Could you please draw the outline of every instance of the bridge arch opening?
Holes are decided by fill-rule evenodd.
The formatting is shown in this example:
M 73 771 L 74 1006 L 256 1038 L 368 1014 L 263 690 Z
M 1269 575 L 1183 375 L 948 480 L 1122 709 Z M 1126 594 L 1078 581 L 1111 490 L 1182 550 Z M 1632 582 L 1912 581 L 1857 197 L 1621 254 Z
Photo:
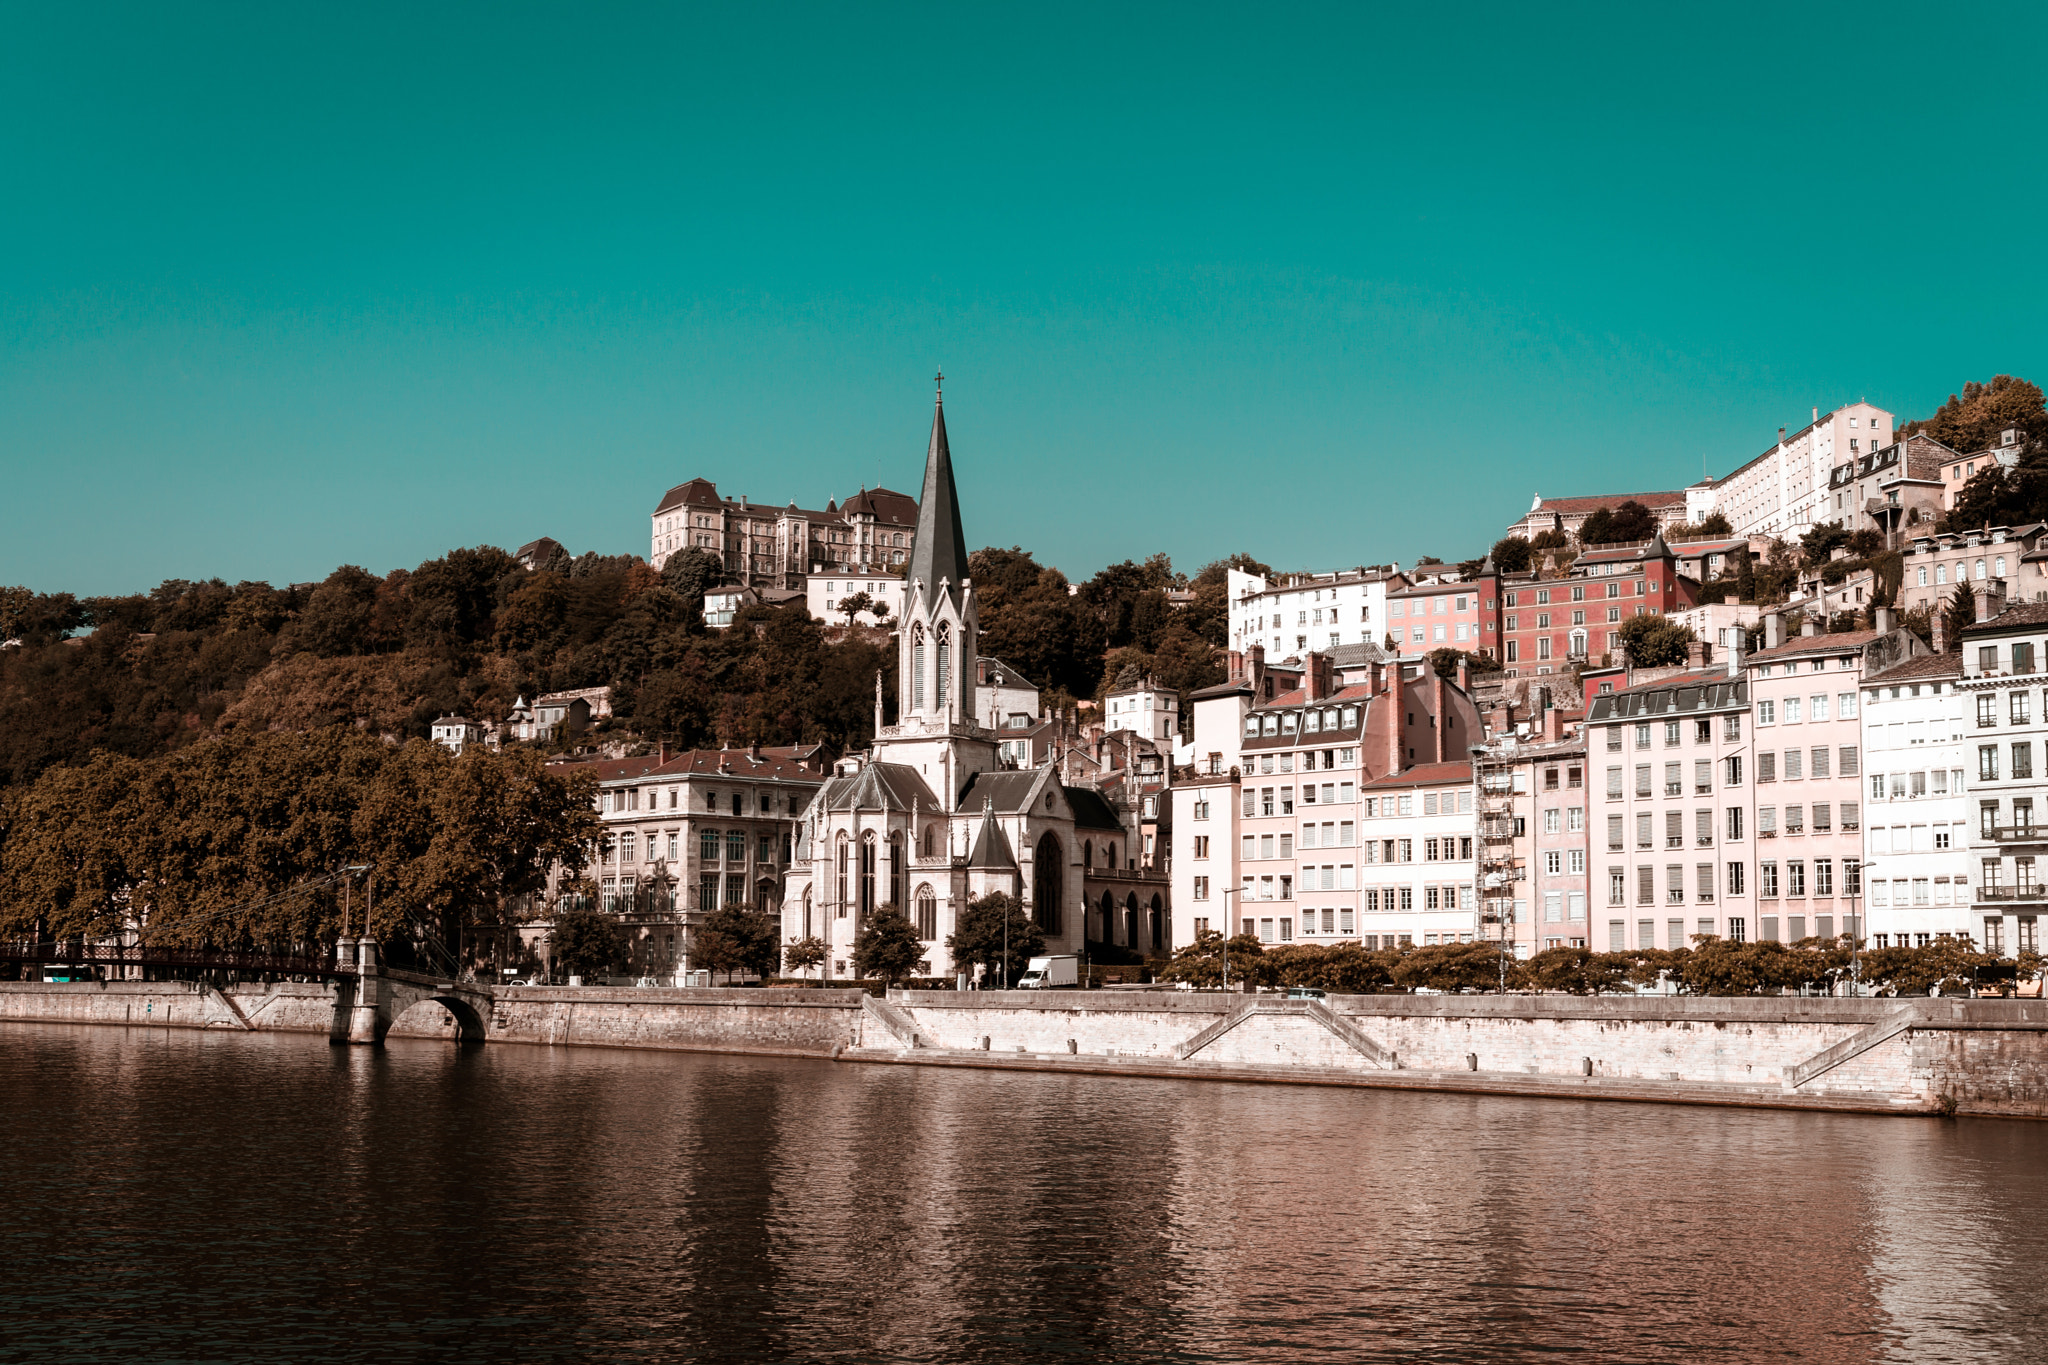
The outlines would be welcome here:
M 473 1005 L 460 997 L 437 995 L 418 999 L 393 1018 L 386 1034 L 415 1037 L 440 1037 L 482 1042 L 486 1037 L 485 1021 Z

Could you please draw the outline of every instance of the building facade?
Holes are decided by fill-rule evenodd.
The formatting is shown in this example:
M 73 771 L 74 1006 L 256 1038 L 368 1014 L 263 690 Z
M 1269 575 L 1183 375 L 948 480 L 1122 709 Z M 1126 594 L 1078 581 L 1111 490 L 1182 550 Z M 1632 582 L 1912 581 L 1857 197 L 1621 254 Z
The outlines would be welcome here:
M 1925 946 L 1939 938 L 1975 934 L 1970 890 L 1971 807 L 1966 787 L 1965 698 L 1960 686 L 1964 666 L 1960 653 L 1918 655 L 1864 680 L 1861 728 L 1866 773 L 1863 866 L 1868 937 L 1872 946 Z
M 1230 649 L 1243 654 L 1256 647 L 1268 650 L 1274 660 L 1347 646 L 1378 643 L 1385 628 L 1388 593 L 1407 586 L 1410 580 L 1395 565 L 1344 571 L 1266 577 L 1231 569 L 1227 574 Z
M 1746 942 L 1755 924 L 1749 860 L 1752 847 L 1752 760 L 1748 679 L 1736 654 L 1722 668 L 1687 671 L 1593 697 L 1587 718 L 1589 764 L 1602 770 L 1602 796 L 1596 821 L 1600 831 L 1597 926 L 1589 946 L 1598 952 L 1689 947 L 1696 936 L 1712 935 Z
M 1659 536 L 1645 546 L 1604 548 L 1581 555 L 1567 580 L 1515 579 L 1503 586 L 1501 632 L 1505 651 L 1497 656 L 1510 677 L 1551 674 L 1579 664 L 1603 665 L 1619 657 L 1621 625 L 1630 617 L 1647 613 L 1672 614 L 1697 602 L 1697 585 L 1679 574 L 1677 557 Z
M 718 555 L 726 571 L 742 586 L 802 590 L 810 573 L 878 576 L 887 571 L 902 572 L 917 519 L 917 502 L 885 488 L 863 490 L 842 505 L 834 500 L 822 512 L 753 503 L 746 497 L 720 497 L 713 482 L 698 477 L 668 490 L 651 515 L 650 564 L 659 571 L 678 550 L 694 546 Z
M 1811 424 L 1788 437 L 1782 427 L 1776 444 L 1723 478 L 1706 480 L 1687 490 L 1688 519 L 1697 522 L 1717 512 L 1726 518 L 1736 536 L 1774 536 L 1795 540 L 1818 523 L 1833 520 L 1831 475 L 1836 468 L 1891 443 L 1895 426 L 1891 413 L 1862 402 L 1843 406 L 1824 416 L 1815 407 Z
M 2042 860 L 2048 856 L 2048 776 L 2041 765 L 2048 756 L 2048 690 L 2039 685 L 2048 653 L 2048 602 L 2001 606 L 1993 593 L 1979 594 L 1979 621 L 1963 632 L 1961 692 L 1965 713 L 1967 804 L 1973 808 L 1970 849 L 1974 891 L 1970 919 L 1973 939 L 1981 949 L 2006 955 L 2040 949 L 2039 920 L 2048 905 L 2048 883 L 2042 879 Z

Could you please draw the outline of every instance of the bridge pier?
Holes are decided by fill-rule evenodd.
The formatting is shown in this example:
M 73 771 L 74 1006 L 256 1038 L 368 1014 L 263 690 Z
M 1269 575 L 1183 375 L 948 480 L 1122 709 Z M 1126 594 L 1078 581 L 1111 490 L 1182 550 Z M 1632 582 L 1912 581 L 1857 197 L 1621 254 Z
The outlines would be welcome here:
M 390 1022 L 382 1018 L 385 992 L 377 964 L 377 944 L 375 939 L 366 936 L 355 942 L 357 967 L 356 989 L 347 1032 L 347 1041 L 353 1045 L 379 1045 Z

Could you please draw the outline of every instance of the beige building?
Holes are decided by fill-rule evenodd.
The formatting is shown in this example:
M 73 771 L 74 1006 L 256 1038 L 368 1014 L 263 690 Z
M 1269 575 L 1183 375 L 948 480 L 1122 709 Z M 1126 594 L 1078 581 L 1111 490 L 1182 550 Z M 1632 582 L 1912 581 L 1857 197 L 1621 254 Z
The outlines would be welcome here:
M 906 562 L 918 513 L 915 499 L 883 488 L 864 490 L 843 504 L 829 502 L 823 512 L 751 503 L 746 497 L 720 497 L 713 482 L 698 477 L 669 490 L 652 514 L 650 562 L 658 571 L 675 551 L 694 546 L 718 553 L 727 571 L 743 586 L 803 590 L 808 574 L 829 572 L 863 574 L 901 569 Z
M 1944 491 L 1943 508 L 1953 508 L 1957 492 L 1975 475 L 1994 464 L 2009 468 L 2016 466 L 2027 433 L 2014 429 L 2007 429 L 2001 433 L 1998 446 L 1960 456 L 1950 450 L 1938 472 Z
M 1967 532 L 1917 536 L 1906 551 L 1899 605 L 1905 611 L 1926 606 L 1938 617 L 1950 603 L 1958 583 L 1998 584 L 2001 594 L 2016 601 L 2037 599 L 2048 587 L 2048 526 L 2035 523 L 2017 528 L 1991 527 Z
M 1782 427 L 1776 444 L 1723 478 L 1706 480 L 1686 490 L 1687 518 L 1695 522 L 1717 511 L 1726 518 L 1737 536 L 1767 535 L 1795 539 L 1818 523 L 1834 520 L 1832 475 L 1837 466 L 1855 463 L 1858 458 L 1892 444 L 1894 421 L 1891 413 L 1860 401 L 1822 415 L 1816 407 L 1810 426 L 1788 436 Z

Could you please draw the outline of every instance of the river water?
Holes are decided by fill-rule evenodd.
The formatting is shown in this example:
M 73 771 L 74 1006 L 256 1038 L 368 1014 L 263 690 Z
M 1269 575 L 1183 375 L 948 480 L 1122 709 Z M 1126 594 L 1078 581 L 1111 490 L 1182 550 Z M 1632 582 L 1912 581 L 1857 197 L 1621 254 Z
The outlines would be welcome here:
M 329 1047 L 323 1039 L 0 1024 L 0 1120 L 6 1183 L 0 1218 L 0 1360 L 558 1361 L 562 1360 L 871 1361 L 1737 1360 L 2033 1362 L 2048 1358 L 2048 1124 L 1865 1117 L 934 1069 L 724 1056 L 396 1041 L 383 1051 Z

